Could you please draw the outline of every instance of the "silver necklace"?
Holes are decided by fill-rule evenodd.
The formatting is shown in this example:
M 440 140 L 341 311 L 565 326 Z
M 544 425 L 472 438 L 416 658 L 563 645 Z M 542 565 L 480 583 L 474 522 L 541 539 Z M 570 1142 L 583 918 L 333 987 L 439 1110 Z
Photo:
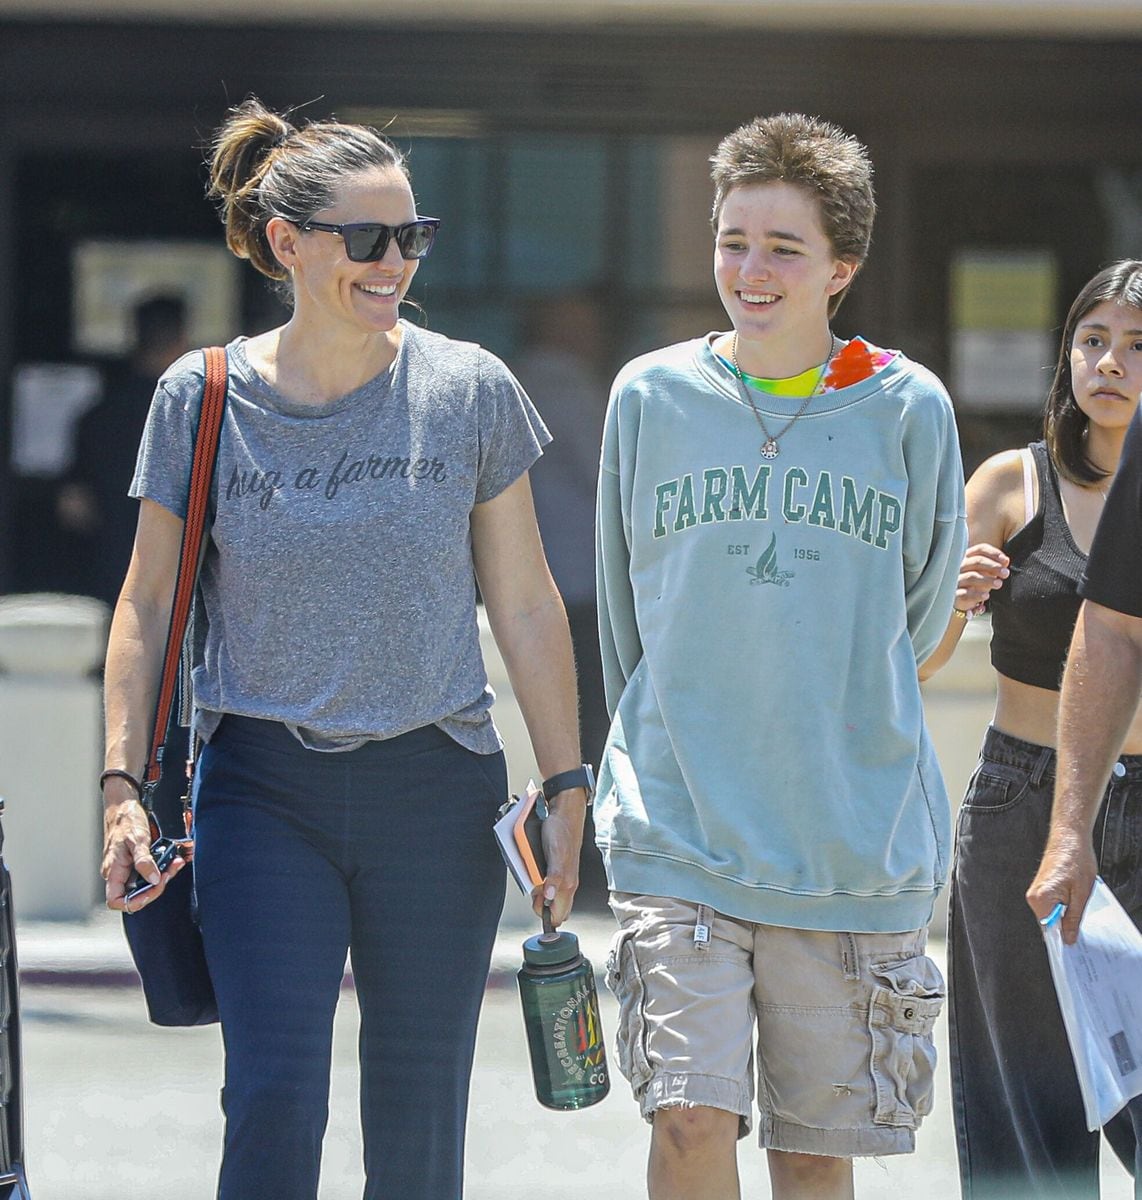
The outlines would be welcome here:
M 776 435 L 769 432 L 759 411 L 750 394 L 750 389 L 738 364 L 737 357 L 738 334 L 735 329 L 731 349 L 731 363 L 743 397 L 754 415 L 765 439 L 760 449 L 761 457 L 774 460 L 779 454 L 779 441 L 792 427 L 807 409 L 819 388 L 837 351 L 838 340 L 832 332 L 829 354 L 821 368 L 817 382 L 796 413 Z

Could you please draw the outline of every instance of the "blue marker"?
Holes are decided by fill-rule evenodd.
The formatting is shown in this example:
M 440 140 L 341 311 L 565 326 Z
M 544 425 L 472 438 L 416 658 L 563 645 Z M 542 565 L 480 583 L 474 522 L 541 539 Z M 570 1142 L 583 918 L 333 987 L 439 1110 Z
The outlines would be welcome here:
M 1050 927 L 1058 921 L 1065 911 L 1065 906 L 1061 903 L 1056 903 L 1050 913 L 1045 917 L 1040 919 L 1040 925 L 1045 929 Z

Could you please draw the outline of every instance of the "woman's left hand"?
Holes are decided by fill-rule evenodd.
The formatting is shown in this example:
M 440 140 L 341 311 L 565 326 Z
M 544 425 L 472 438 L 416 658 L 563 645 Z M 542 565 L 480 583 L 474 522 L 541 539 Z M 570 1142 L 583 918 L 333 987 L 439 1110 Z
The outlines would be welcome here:
M 548 815 L 542 825 L 541 833 L 548 871 L 543 883 L 532 890 L 533 911 L 541 917 L 544 905 L 549 905 L 553 924 L 557 926 L 565 921 L 570 912 L 579 882 L 579 861 L 587 804 L 587 795 L 584 789 L 571 789 L 562 793 L 551 802 Z

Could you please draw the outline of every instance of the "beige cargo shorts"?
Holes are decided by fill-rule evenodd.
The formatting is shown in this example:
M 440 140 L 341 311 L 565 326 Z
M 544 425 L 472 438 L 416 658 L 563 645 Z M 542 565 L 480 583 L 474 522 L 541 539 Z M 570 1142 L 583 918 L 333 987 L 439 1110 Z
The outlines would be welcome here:
M 611 904 L 620 925 L 608 956 L 607 983 L 618 999 L 617 1060 L 648 1122 L 659 1107 L 709 1106 L 738 1114 L 741 1137 L 751 1129 L 754 1080 L 755 1027 L 760 1146 L 777 1150 L 840 1157 L 906 1153 L 914 1150 L 915 1130 L 931 1108 L 935 1062 L 933 1028 L 946 992 L 938 967 L 925 954 L 926 930 L 890 934 L 817 932 L 762 925 L 723 916 L 708 907 L 668 898 L 612 893 Z

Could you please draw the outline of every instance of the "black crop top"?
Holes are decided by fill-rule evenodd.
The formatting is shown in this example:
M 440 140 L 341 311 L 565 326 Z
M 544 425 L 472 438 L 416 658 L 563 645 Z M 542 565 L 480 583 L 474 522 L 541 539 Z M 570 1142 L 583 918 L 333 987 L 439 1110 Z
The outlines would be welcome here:
M 1076 588 L 1087 558 L 1075 544 L 1064 516 L 1057 475 L 1049 459 L 1044 441 L 1030 445 L 1040 483 L 1037 513 L 1002 547 L 1010 559 L 1010 575 L 1001 588 L 991 593 L 989 605 L 992 623 L 991 662 L 998 672 L 1021 683 L 1058 691 L 1081 601 Z

